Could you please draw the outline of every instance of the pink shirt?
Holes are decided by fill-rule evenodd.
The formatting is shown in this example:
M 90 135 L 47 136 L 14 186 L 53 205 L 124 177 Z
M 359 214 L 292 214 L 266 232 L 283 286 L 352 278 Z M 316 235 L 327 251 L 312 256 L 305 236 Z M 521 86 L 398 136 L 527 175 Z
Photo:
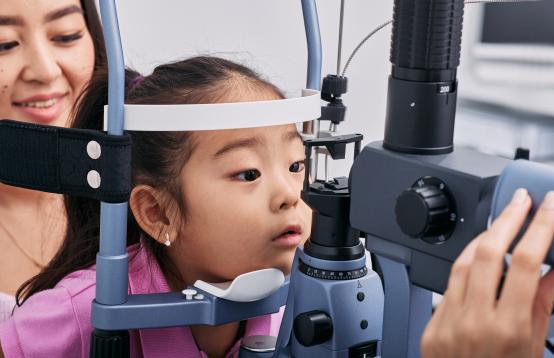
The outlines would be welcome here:
M 19 357 L 31 358 L 36 357 L 88 357 L 90 338 L 93 328 L 91 324 L 91 303 L 95 296 L 95 267 L 69 274 L 52 289 L 40 292 L 34 295 L 20 307 L 16 309 L 12 318 L 0 325 L 0 344 L 6 358 Z M 195 358 L 208 357 L 204 352 L 199 351 L 189 328 L 184 327 L 130 331 L 130 341 L 131 357 L 188 357 Z M 133 294 L 169 292 L 169 287 L 155 259 L 141 246 L 135 245 L 129 248 L 129 292 Z M 246 324 L 245 336 L 256 335 L 270 335 L 277 336 L 280 325 L 283 309 L 278 313 L 259 317 L 248 320 Z M 237 357 L 240 346 L 240 341 L 228 352 L 227 357 Z
M 14 296 L 1 292 L 0 293 L 0 323 L 1 323 L 9 319 L 16 304 Z

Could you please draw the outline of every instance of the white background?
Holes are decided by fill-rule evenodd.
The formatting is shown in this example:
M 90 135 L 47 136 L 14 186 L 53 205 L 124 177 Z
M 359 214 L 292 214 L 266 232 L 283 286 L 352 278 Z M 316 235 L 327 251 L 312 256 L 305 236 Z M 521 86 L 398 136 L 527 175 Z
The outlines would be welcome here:
M 150 73 L 156 64 L 196 55 L 211 54 L 236 60 L 254 69 L 290 95 L 297 95 L 305 85 L 307 56 L 306 42 L 300 0 L 234 0 L 230 1 L 218 0 L 187 1 L 179 0 L 118 0 L 117 3 L 126 64 L 146 74 Z M 348 109 L 346 122 L 341 126 L 341 133 L 359 132 L 365 135 L 365 142 L 383 137 L 387 78 L 390 71 L 389 55 L 390 25 L 369 40 L 359 52 L 349 67 L 347 74 L 349 81 L 349 93 L 343 97 Z M 392 17 L 393 0 L 347 0 L 345 6 L 342 67 L 356 45 L 374 28 Z M 339 22 L 340 0 L 321 0 L 317 2 L 323 46 L 323 75 L 336 72 L 336 62 Z M 350 163 L 343 163 L 337 171 L 346 171 Z
M 300 0 L 204 0 L 200 1 L 184 0 L 118 0 L 119 19 L 127 64 L 147 75 L 157 64 L 197 55 L 211 54 L 236 60 L 256 70 L 277 85 L 289 95 L 298 95 L 300 89 L 305 86 L 307 54 Z M 364 134 L 364 143 L 382 138 L 384 129 L 387 78 L 390 72 L 389 54 L 391 29 L 390 25 L 370 39 L 358 53 L 348 69 L 349 91 L 343 98 L 348 108 L 346 122 L 341 125 L 341 132 L 346 133 L 358 132 Z M 481 114 L 474 115 L 464 123 L 466 117 L 460 110 L 455 138 L 457 142 L 478 147 L 486 151 L 508 156 L 518 146 L 536 147 L 538 136 L 527 136 L 529 140 L 521 141 L 521 124 L 511 125 L 505 121 L 487 121 Z M 393 0 L 347 0 L 345 7 L 342 59 L 342 67 L 356 45 L 373 29 L 392 17 Z M 323 75 L 336 72 L 336 61 L 340 4 L 340 0 L 317 0 L 323 47 Z M 460 93 L 471 91 L 470 68 L 471 61 L 464 54 L 470 53 L 468 47 L 471 43 L 482 5 L 468 5 L 465 10 L 464 29 L 465 39 L 461 65 L 459 71 Z M 343 163 L 335 163 L 330 171 L 331 175 L 347 175 L 350 164 L 349 159 Z M 510 101 L 514 103 L 521 100 L 515 91 Z M 493 130 L 483 130 L 483 125 L 487 125 Z M 468 86 L 464 87 L 464 77 Z

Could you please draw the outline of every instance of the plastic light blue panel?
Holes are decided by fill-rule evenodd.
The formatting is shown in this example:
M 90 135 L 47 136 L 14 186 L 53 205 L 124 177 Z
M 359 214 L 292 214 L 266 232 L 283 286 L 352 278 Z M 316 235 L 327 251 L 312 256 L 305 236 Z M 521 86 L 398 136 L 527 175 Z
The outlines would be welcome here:
M 321 84 L 322 52 L 320 32 L 317 10 L 315 0 L 302 0 L 302 6 L 307 43 L 308 51 L 307 85 L 307 88 L 311 89 L 320 90 Z
M 432 292 L 411 284 L 409 279 L 408 268 L 403 264 L 378 255 L 376 257 L 383 273 L 385 298 L 383 322 L 383 330 L 381 352 L 382 357 L 397 357 L 420 358 L 419 342 L 432 313 Z
M 92 306 L 92 319 L 94 327 L 109 330 L 164 327 L 200 324 L 220 324 L 244 319 L 277 311 L 284 303 L 288 288 L 288 282 L 277 292 L 271 296 L 258 302 L 248 303 L 239 303 L 222 300 L 206 294 L 203 299 L 195 301 L 187 301 L 178 293 L 173 293 L 146 295 L 128 295 L 128 258 L 126 249 L 127 203 L 111 204 L 101 202 L 101 220 L 100 251 L 97 257 L 97 287 L 96 298 Z M 116 9 L 115 0 L 100 0 L 100 9 L 107 51 L 109 76 L 108 133 L 118 135 L 123 134 L 123 112 L 125 80 L 124 63 Z M 308 88 L 319 90 L 321 74 L 321 45 L 315 0 L 302 0 L 308 46 Z
M 517 242 L 525 231 L 532 217 L 548 192 L 554 190 L 554 167 L 526 160 L 517 160 L 507 165 L 501 174 L 497 182 L 491 206 L 491 220 L 496 219 L 510 202 L 515 191 L 519 188 L 526 188 L 532 199 L 533 204 L 527 222 L 520 232 L 514 243 Z M 545 260 L 547 264 L 554 264 L 554 250 L 551 246 Z
M 184 295 L 179 292 L 152 294 L 143 294 L 129 295 L 126 304 L 108 306 L 93 302 L 92 311 L 92 320 L 94 327 L 109 330 L 148 328 L 159 328 L 177 326 L 204 325 L 217 325 L 244 320 L 254 317 L 277 312 L 285 304 L 289 285 L 288 279 L 277 291 L 268 297 L 254 302 L 235 302 L 215 297 L 194 287 L 189 287 L 198 291 L 204 297 L 196 299 L 186 300 Z
M 116 305 L 126 302 L 128 293 L 128 258 L 126 248 L 127 222 L 127 203 L 110 204 L 101 202 L 101 210 L 100 251 L 97 256 L 97 273 L 96 302 L 107 305 Z M 123 135 L 123 113 L 125 78 L 125 68 L 117 15 L 115 0 L 100 0 L 100 10 L 107 53 L 109 77 L 108 112 L 108 134 Z

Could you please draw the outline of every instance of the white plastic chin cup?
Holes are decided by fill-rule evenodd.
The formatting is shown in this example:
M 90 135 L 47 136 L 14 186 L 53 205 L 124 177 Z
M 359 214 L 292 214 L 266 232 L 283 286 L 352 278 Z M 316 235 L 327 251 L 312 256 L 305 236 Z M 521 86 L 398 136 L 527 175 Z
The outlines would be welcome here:
M 194 131 L 251 128 L 280 125 L 299 123 L 313 120 L 319 118 L 321 114 L 320 91 L 304 89 L 301 97 L 297 97 L 277 100 L 215 104 L 157 105 L 128 104 L 124 106 L 124 130 L 139 131 Z M 107 129 L 107 105 L 104 109 L 104 129 Z
M 194 287 L 202 290 L 216 297 L 232 301 L 241 302 L 251 302 L 263 299 L 269 296 L 278 290 L 283 284 L 285 280 L 283 272 L 274 268 L 270 268 L 246 273 L 238 276 L 232 281 L 221 283 L 208 283 L 204 281 L 198 280 L 194 283 Z

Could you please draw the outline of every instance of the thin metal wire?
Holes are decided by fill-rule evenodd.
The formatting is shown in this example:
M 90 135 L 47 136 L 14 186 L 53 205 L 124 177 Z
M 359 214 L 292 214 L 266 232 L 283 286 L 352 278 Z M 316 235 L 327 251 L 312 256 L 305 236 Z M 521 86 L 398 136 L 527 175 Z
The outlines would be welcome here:
M 391 19 L 376 28 L 369 33 L 355 48 L 352 53 L 349 57 L 342 72 L 341 76 L 344 76 L 353 58 L 366 41 L 379 31 L 393 22 Z M 498 3 L 517 3 L 534 2 L 543 1 L 541 0 L 468 0 L 463 3 L 466 4 L 475 4 Z
M 389 20 L 376 28 L 367 35 L 356 47 L 348 59 L 342 72 L 341 76 L 344 76 L 349 65 L 353 58 L 366 41 L 383 28 L 389 25 L 394 21 L 390 20 Z
M 344 0 L 341 0 L 340 14 L 339 33 L 338 47 L 337 60 L 337 68 L 336 75 L 339 76 L 340 72 L 341 62 L 342 42 L 343 33 L 344 15 Z

